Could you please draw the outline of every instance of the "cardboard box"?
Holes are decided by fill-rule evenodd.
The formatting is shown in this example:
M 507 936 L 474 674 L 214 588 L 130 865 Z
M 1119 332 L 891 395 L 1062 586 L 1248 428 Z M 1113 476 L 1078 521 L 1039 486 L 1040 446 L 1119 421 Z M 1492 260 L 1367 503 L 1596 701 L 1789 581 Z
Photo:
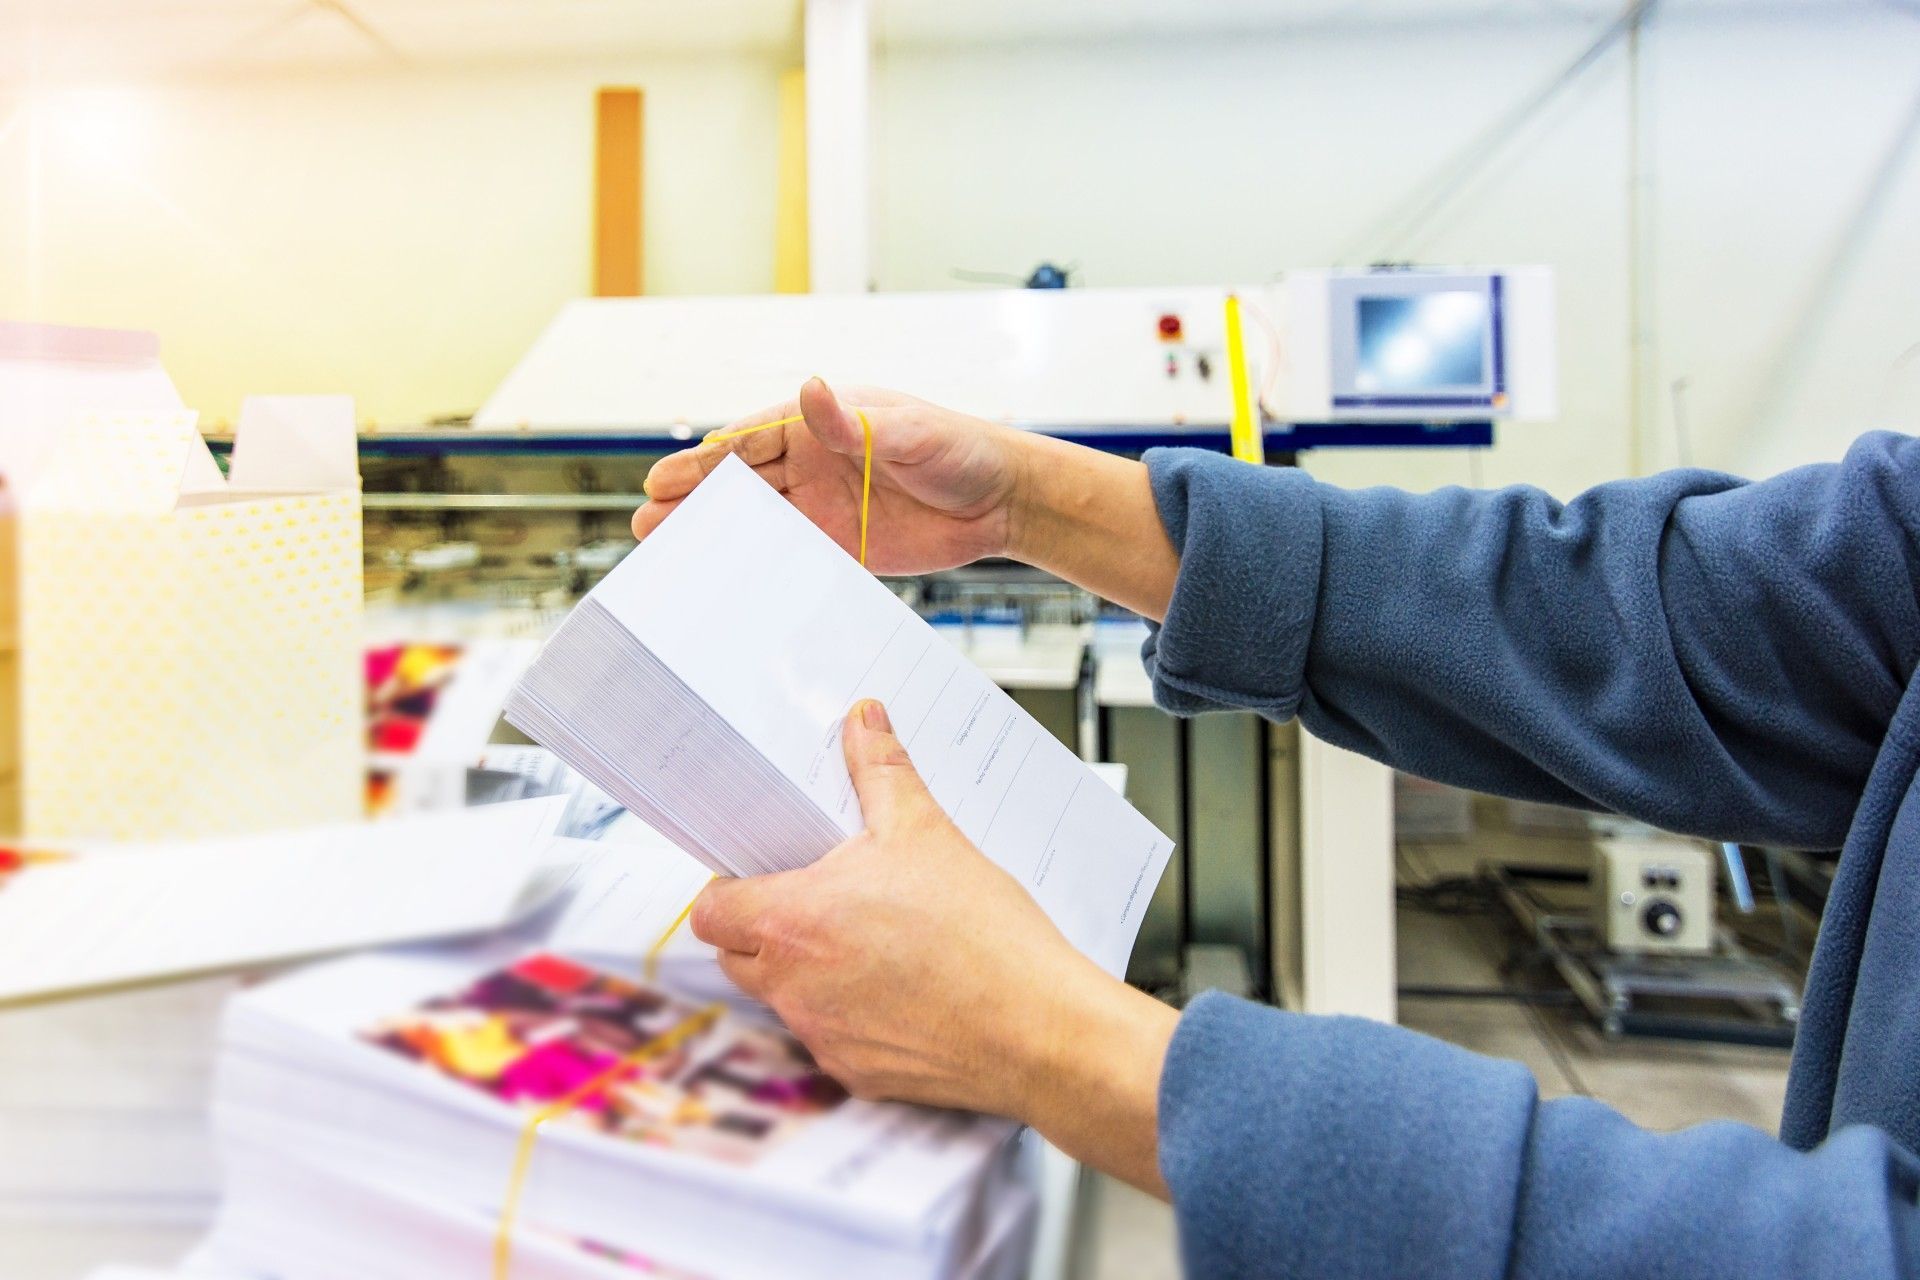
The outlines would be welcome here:
M 23 348 L 17 326 L 12 359 L 0 359 L 0 401 L 17 414 L 24 394 L 49 415 L 28 425 L 36 439 L 5 461 L 27 484 L 14 492 L 16 675 L 0 698 L 15 705 L 19 762 L 10 799 L 0 800 L 30 842 L 199 836 L 358 818 L 363 788 L 360 505 L 351 403 L 341 396 L 250 400 L 241 415 L 230 478 L 220 468 L 156 364 L 138 367 L 139 344 L 114 334 L 89 349 L 83 331 L 41 331 Z

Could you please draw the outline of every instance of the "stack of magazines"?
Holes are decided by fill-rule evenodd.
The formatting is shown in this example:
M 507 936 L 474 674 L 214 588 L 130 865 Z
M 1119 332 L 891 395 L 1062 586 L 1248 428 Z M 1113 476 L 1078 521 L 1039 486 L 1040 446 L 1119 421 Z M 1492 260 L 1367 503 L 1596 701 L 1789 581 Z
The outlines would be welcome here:
M 223 1026 L 214 1113 L 228 1190 L 218 1224 L 188 1273 L 302 1280 L 412 1280 L 426 1276 L 512 1277 L 516 1280 L 821 1280 L 847 1278 L 1012 1280 L 1026 1272 L 1036 1210 L 1012 1124 L 990 1118 L 853 1099 L 814 1066 L 803 1047 L 778 1024 L 714 1006 L 553 952 L 495 944 L 377 953 L 318 965 L 234 996 Z

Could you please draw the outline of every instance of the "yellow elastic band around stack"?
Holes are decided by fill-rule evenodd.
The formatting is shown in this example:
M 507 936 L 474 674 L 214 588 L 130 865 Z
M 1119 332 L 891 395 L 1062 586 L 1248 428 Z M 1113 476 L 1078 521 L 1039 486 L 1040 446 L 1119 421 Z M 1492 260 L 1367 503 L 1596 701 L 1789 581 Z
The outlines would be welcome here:
M 511 1266 L 513 1226 L 529 1172 L 539 1129 L 548 1121 L 570 1111 L 584 1100 L 612 1085 L 623 1075 L 647 1061 L 671 1052 L 708 1028 L 724 1013 L 724 1006 L 716 1003 L 701 1009 L 558 1099 L 548 1103 L 531 1114 L 521 1130 L 495 1237 L 493 1280 L 508 1280 Z
M 724 1005 L 712 1004 L 685 1019 L 670 1030 L 644 1044 L 592 1078 L 530 1114 L 521 1130 L 496 1232 L 494 1247 L 494 1280 L 509 1280 L 512 1254 L 512 1232 L 529 1173 L 539 1131 L 545 1123 L 568 1112 L 639 1065 L 670 1052 L 712 1025 L 724 1011 Z M 861 566 L 866 565 L 873 461 L 873 431 L 865 411 L 855 410 L 863 428 L 863 457 L 858 556 Z M 690 901 L 648 950 L 643 971 L 649 984 L 656 980 L 660 955 L 690 915 L 695 902 Z M 706 442 L 719 442 L 805 421 L 798 415 L 771 422 L 717 432 L 706 437 Z
M 859 523 L 858 561 L 864 568 L 867 558 L 871 485 L 873 465 L 873 433 L 870 421 L 864 411 L 855 409 L 863 430 L 863 468 Z M 656 980 L 660 955 L 690 915 L 694 903 L 690 901 L 646 954 L 644 974 L 648 983 Z M 720 431 L 706 436 L 703 443 L 720 442 L 798 423 L 804 422 L 804 415 L 794 415 L 766 423 Z
M 661 935 L 651 946 L 646 954 L 644 965 L 644 976 L 647 982 L 652 983 L 656 981 L 659 962 L 661 954 L 680 928 L 687 920 L 697 900 L 697 895 L 694 900 L 690 900 Z
M 869 418 L 863 410 L 855 409 L 863 430 L 863 460 L 861 497 L 859 513 L 859 535 L 858 556 L 859 562 L 864 568 L 867 557 L 871 486 L 873 467 L 873 432 Z M 644 973 L 648 983 L 656 980 L 660 955 L 690 915 L 694 904 L 691 900 L 646 953 Z M 766 423 L 719 431 L 708 435 L 702 443 L 720 442 L 798 423 L 804 423 L 804 415 L 794 415 Z

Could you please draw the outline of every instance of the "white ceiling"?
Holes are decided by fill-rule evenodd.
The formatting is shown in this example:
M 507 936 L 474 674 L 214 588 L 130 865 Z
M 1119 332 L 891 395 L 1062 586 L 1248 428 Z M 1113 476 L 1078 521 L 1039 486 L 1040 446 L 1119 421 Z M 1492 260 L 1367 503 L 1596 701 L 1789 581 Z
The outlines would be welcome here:
M 32 73 L 60 80 L 196 71 L 212 72 L 290 67 L 348 68 L 419 63 L 583 57 L 644 49 L 659 52 L 797 48 L 798 0 L 0 0 L 0 81 Z
M 0 0 L 0 88 L 31 76 L 51 80 L 96 80 L 135 75 L 206 73 L 300 67 L 348 68 L 464 61 L 524 61 L 638 52 L 777 52 L 797 59 L 801 0 Z M 1388 25 L 1411 22 L 1567 19 L 1598 22 L 1619 12 L 1622 0 L 874 0 L 876 38 L 886 47 L 1193 35 Z M 1791 11 L 1865 7 L 1894 0 L 1666 0 L 1670 4 Z

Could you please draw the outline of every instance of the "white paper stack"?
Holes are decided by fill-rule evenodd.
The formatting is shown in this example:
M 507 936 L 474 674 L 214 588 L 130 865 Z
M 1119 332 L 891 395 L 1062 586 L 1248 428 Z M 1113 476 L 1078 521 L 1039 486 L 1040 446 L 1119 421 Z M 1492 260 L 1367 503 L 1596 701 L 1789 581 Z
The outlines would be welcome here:
M 555 951 L 581 958 L 622 975 L 641 976 L 651 960 L 652 974 L 664 988 L 699 1002 L 721 1001 L 746 1014 L 765 1019 L 773 1016 L 764 1004 L 740 991 L 722 972 L 717 949 L 699 940 L 680 918 L 712 876 L 704 866 L 628 815 L 628 821 L 601 841 L 552 840 L 548 860 L 566 871 L 549 905 L 521 931 Z M 663 936 L 669 939 L 657 955 L 650 954 Z
M 879 698 L 934 796 L 970 840 L 1023 883 L 1069 939 L 1109 971 L 1120 974 L 1173 844 L 932 629 L 736 458 L 729 458 L 573 611 L 507 701 L 507 718 L 714 872 L 739 876 L 805 866 L 864 825 L 839 743 L 842 718 L 860 698 Z
M 230 1198 L 218 1233 L 183 1276 L 225 1277 L 232 1280 L 422 1280 L 426 1277 L 466 1277 L 482 1280 L 491 1274 L 495 1224 L 478 1209 L 407 1193 L 376 1180 L 353 1182 L 330 1168 L 252 1148 L 231 1153 L 237 1191 Z M 721 1280 L 725 1273 L 670 1265 L 646 1254 L 624 1253 L 531 1226 L 514 1232 L 512 1280 Z M 1016 1280 L 1025 1275 L 1035 1218 L 1033 1193 L 1017 1187 L 996 1201 L 980 1246 L 955 1275 L 966 1280 Z M 276 1258 L 272 1267 L 245 1264 L 244 1258 Z
M 552 895 L 568 874 L 566 851 L 551 844 L 568 802 L 554 797 L 377 823 L 350 823 L 263 834 L 123 845 L 85 843 L 60 860 L 29 864 L 0 883 L 0 1002 L 295 959 L 349 948 L 476 933 L 508 925 Z
M 698 1003 L 546 953 L 491 946 L 368 955 L 326 963 L 235 996 L 224 1024 L 214 1114 L 229 1190 L 219 1223 L 198 1263 L 293 1280 L 410 1280 L 424 1276 L 486 1275 L 521 1131 L 533 1112 L 702 1009 Z M 1019 1275 L 1031 1237 L 1034 1199 L 1019 1168 L 1012 1126 L 1004 1121 L 847 1098 L 779 1027 L 726 1014 L 673 1052 L 648 1062 L 542 1127 L 517 1211 L 511 1274 L 518 1280 L 619 1280 L 636 1274 L 714 1280 L 808 1280 L 867 1276 L 903 1280 Z

